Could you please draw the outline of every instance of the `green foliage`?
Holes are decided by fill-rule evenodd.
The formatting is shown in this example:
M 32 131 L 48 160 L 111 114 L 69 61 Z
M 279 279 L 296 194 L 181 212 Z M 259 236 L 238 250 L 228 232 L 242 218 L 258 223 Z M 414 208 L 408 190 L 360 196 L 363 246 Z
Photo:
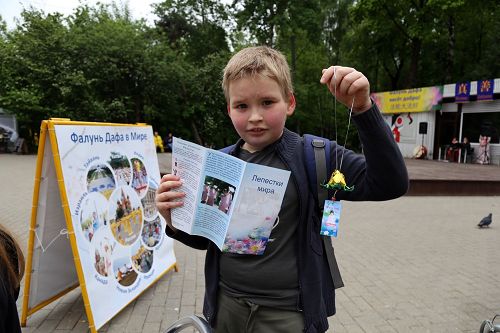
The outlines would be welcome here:
M 170 45 L 177 58 L 166 66 L 175 68 L 178 76 L 175 80 L 171 81 L 174 86 L 169 93 L 176 97 L 176 105 L 172 105 L 173 113 L 170 122 L 175 118 L 175 126 L 169 125 L 168 129 L 178 136 L 186 137 L 204 145 L 210 145 L 221 146 L 226 144 L 230 138 L 234 138 L 234 132 L 225 111 L 225 101 L 220 84 L 222 70 L 229 57 L 228 38 L 223 26 L 227 19 L 226 7 L 213 0 L 194 1 L 190 0 L 167 0 L 155 7 L 155 13 L 161 18 L 157 23 L 157 34 Z
M 391 90 L 451 83 L 462 80 L 473 80 L 498 77 L 500 71 L 498 63 L 499 50 L 493 45 L 498 39 L 499 24 L 497 19 L 500 6 L 496 1 L 476 1 L 464 0 L 460 1 L 444 0 L 412 1 L 366 0 L 357 2 L 351 9 L 352 29 L 346 36 L 345 50 L 348 58 L 367 65 L 365 73 L 369 74 L 377 91 Z
M 384 0 L 309 0 L 305 1 L 289 0 L 234 0 L 230 7 L 217 0 L 166 0 L 153 7 L 158 19 L 153 27 L 132 19 L 128 8 L 112 5 L 81 5 L 70 15 L 50 14 L 31 8 L 23 12 L 21 22 L 9 31 L 0 17 L 0 106 L 16 114 L 21 125 L 36 132 L 42 120 L 52 117 L 64 117 L 79 120 L 121 122 L 125 123 L 148 122 L 164 137 L 168 132 L 199 143 L 219 147 L 232 143 L 237 138 L 226 112 L 226 103 L 220 84 L 223 69 L 232 52 L 252 44 L 269 44 L 286 54 L 292 70 L 297 104 L 295 115 L 288 120 L 287 126 L 301 133 L 307 132 L 338 139 L 343 145 L 349 120 L 347 108 L 336 103 L 325 87 L 319 84 L 322 69 L 335 64 L 354 67 L 368 76 L 373 91 L 384 91 L 500 77 L 500 50 L 497 46 L 500 41 L 500 6 L 497 1 L 445 0 L 396 1 Z M 348 148 L 359 150 L 359 143 L 356 132 L 351 128 L 346 143 Z

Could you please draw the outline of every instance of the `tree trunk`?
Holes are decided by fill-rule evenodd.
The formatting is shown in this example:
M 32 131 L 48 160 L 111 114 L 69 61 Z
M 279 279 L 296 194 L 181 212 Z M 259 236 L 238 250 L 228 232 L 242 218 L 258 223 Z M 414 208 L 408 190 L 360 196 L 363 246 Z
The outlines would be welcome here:
M 411 58 L 410 69 L 408 78 L 407 87 L 405 88 L 413 88 L 417 87 L 418 83 L 418 70 L 420 60 L 420 56 L 422 41 L 418 38 L 414 38 L 412 39 L 411 50 Z
M 455 39 L 455 33 L 454 20 L 452 16 L 450 14 L 448 21 L 448 47 L 447 58 L 445 62 L 446 66 L 445 71 L 445 82 L 452 82 L 453 74 L 453 64 L 455 45 L 456 40 Z
M 142 104 L 140 96 L 136 96 L 135 99 L 135 114 L 136 122 L 139 123 L 144 122 L 144 119 L 142 109 Z
M 199 132 L 195 123 L 192 119 L 190 122 L 192 129 L 194 138 L 197 144 L 204 146 L 204 143 L 200 136 Z

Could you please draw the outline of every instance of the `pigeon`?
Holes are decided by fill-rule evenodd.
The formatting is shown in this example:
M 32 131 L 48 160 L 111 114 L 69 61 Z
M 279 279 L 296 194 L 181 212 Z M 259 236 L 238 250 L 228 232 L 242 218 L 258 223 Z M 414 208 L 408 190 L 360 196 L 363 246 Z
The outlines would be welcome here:
M 492 220 L 492 213 L 489 214 L 489 215 L 481 219 L 481 220 L 478 225 L 479 228 L 487 227 L 491 224 Z

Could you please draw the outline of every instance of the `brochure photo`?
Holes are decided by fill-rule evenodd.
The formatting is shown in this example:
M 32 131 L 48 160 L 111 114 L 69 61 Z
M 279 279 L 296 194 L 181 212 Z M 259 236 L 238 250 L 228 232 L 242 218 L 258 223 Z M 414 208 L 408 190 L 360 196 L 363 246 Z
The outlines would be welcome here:
M 192 235 L 199 235 L 207 238 L 214 242 L 222 251 L 235 253 L 260 255 L 264 253 L 272 228 L 278 216 L 290 175 L 290 171 L 245 162 L 235 157 L 222 152 L 206 148 L 178 138 L 174 138 L 173 143 L 172 166 L 172 173 L 181 177 L 184 182 L 182 186 L 177 190 L 185 193 L 183 206 L 172 210 L 172 222 L 174 227 Z

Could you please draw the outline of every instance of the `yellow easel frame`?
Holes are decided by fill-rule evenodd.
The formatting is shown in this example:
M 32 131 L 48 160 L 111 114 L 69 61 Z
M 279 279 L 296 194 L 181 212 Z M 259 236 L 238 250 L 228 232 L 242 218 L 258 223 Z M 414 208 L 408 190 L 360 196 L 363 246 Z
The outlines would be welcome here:
M 59 152 L 55 130 L 55 125 L 92 126 L 105 126 L 144 127 L 149 125 L 143 124 L 128 124 L 106 123 L 73 121 L 65 118 L 51 118 L 53 119 L 43 121 L 41 125 L 39 140 L 32 205 L 31 218 L 30 222 L 25 282 L 23 300 L 21 319 L 21 326 L 25 327 L 27 322 L 27 317 L 33 314 L 47 305 L 63 296 L 74 289 L 80 286 L 85 310 L 89 324 L 90 333 L 97 333 L 91 308 L 84 276 L 81 264 L 74 232 L 73 224 L 64 182 L 62 166 L 59 157 Z M 28 308 L 31 282 L 33 258 L 33 251 L 35 243 L 35 233 L 39 198 L 39 194 L 45 145 L 48 134 L 49 136 L 61 200 L 64 215 L 79 283 L 64 290 L 35 306 Z M 166 274 L 172 270 L 178 272 L 177 262 L 175 262 L 153 281 L 143 292 L 153 285 Z M 142 294 L 141 292 L 115 314 L 115 316 L 119 313 Z

